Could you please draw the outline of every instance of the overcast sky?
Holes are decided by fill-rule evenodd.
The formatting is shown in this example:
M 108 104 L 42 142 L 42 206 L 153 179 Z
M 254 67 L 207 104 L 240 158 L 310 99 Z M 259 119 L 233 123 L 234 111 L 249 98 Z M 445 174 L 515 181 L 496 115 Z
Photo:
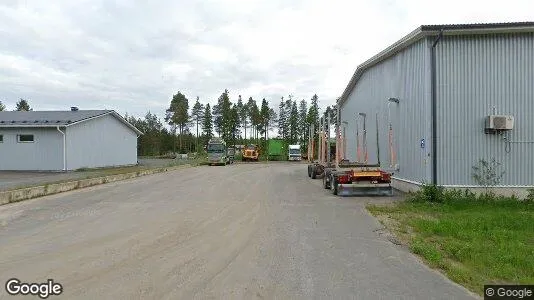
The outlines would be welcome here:
M 310 99 L 314 92 L 318 94 L 321 107 L 332 104 L 343 91 L 357 65 L 423 24 L 529 21 L 533 19 L 534 4 L 533 0 L 449 0 L 445 1 L 417 0 L 351 0 L 347 1 L 279 0 L 119 0 L 0 0 L 0 99 L 11 111 L 19 98 L 26 98 L 35 110 L 63 110 L 75 105 L 82 109 L 113 109 L 119 112 L 142 116 L 149 110 L 162 116 L 174 92 L 181 91 L 190 99 L 190 107 L 198 95 L 203 103 L 213 102 L 227 88 L 233 101 L 239 94 L 259 100 L 265 97 L 272 106 L 277 106 L 281 97 L 292 94 L 298 99 Z

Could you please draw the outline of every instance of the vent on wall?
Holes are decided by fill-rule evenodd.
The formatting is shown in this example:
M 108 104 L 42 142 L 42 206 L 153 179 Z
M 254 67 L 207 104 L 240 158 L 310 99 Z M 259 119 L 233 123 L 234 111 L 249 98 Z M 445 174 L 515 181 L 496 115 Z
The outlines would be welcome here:
M 490 115 L 486 117 L 485 124 L 485 133 L 494 133 L 502 131 L 512 130 L 514 126 L 514 118 L 513 116 L 505 115 Z

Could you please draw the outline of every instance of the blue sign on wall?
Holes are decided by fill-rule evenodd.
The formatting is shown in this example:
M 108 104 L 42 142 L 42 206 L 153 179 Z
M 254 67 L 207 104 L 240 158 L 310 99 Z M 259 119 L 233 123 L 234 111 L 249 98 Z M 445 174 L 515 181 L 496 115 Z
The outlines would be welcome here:
M 420 145 L 421 149 L 424 149 L 425 147 L 425 139 L 421 139 L 420 141 Z

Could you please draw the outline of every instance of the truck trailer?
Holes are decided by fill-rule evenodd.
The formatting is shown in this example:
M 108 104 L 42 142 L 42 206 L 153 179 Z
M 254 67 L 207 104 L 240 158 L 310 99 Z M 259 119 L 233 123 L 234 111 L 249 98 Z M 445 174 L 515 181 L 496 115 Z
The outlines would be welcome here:
M 360 150 L 359 133 L 357 129 L 358 144 L 357 149 L 357 162 L 351 162 L 345 158 L 346 151 L 345 130 L 343 125 L 343 131 L 340 130 L 342 122 L 338 119 L 336 131 L 337 154 L 334 168 L 326 168 L 323 177 L 323 188 L 331 190 L 334 195 L 345 196 L 393 196 L 393 189 L 391 185 L 391 178 L 393 174 L 382 170 L 380 162 L 379 133 L 378 113 L 376 116 L 377 140 L 377 164 L 370 164 L 368 161 L 366 143 L 366 113 L 360 113 L 357 117 L 363 117 L 363 143 L 364 147 L 363 151 Z M 359 155 L 363 153 L 363 158 Z
M 315 145 L 314 136 L 314 132 L 313 123 L 310 129 L 309 138 L 309 151 L 311 150 L 308 155 L 309 159 L 308 170 L 308 176 L 315 179 L 324 175 L 326 170 L 334 168 L 334 164 L 332 161 L 332 152 L 335 151 L 335 144 L 333 148 L 330 142 L 330 129 L 330 117 L 328 114 L 325 121 L 325 117 L 320 119 L 320 125 L 318 141 L 318 154 L 317 160 L 314 159 Z
M 274 138 L 268 140 L 267 152 L 267 156 L 268 160 L 286 160 L 286 154 L 287 144 L 285 140 L 281 139 Z

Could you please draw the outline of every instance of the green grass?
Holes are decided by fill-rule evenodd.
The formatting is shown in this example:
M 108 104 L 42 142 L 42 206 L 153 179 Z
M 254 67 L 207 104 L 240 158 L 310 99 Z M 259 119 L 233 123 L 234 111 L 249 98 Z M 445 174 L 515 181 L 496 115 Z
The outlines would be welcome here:
M 521 201 L 517 199 L 494 196 L 477 196 L 468 192 L 434 190 L 430 186 L 424 192 L 411 195 L 407 201 L 391 206 L 368 206 L 369 211 L 375 215 L 403 241 L 410 247 L 411 251 L 420 256 L 432 267 L 440 269 L 454 281 L 481 295 L 484 284 L 534 284 L 534 201 Z M 395 222 L 384 222 L 386 216 L 392 218 Z

